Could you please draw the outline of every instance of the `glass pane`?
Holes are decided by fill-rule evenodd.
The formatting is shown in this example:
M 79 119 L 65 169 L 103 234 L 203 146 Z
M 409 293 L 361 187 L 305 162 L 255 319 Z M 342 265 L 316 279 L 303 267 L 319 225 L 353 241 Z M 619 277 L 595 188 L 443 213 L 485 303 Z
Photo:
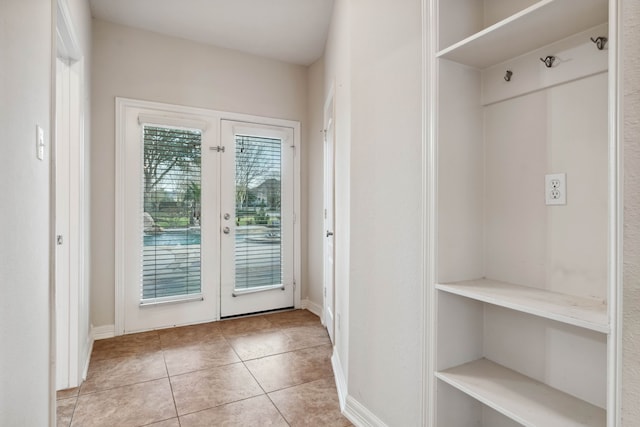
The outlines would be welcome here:
M 236 230 L 235 253 L 235 289 L 240 290 L 282 284 L 281 221 L 281 140 L 277 139 L 236 135 L 235 139 L 236 171 Z
M 143 264 L 141 294 L 141 300 L 147 301 L 159 298 L 168 299 L 201 292 L 200 221 L 201 155 L 201 131 L 151 126 L 144 126 L 143 230 Z

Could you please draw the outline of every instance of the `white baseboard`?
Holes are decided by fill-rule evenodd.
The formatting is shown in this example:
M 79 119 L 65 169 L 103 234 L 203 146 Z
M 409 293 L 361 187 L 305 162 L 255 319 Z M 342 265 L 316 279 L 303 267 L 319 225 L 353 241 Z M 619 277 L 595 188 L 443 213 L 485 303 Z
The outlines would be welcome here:
M 352 397 L 347 394 L 345 408 L 343 411 L 343 415 L 356 426 L 361 427 L 388 427 L 388 426 L 364 406 Z
M 346 378 L 343 371 L 339 357 L 334 346 L 334 350 L 331 359 L 336 385 L 340 406 L 343 415 L 352 423 L 357 427 L 389 427 L 383 422 L 369 410 L 359 402 L 348 394 Z
M 323 320 L 323 307 L 320 305 L 308 299 L 305 299 L 301 300 L 301 308 L 309 310 L 312 313 L 316 315 L 321 318 L 322 322 Z
M 347 390 L 347 384 L 343 369 L 342 368 L 340 360 L 336 351 L 335 347 L 331 358 L 331 362 L 334 374 L 338 396 L 341 410 L 344 412 L 346 404 Z
M 94 341 L 96 340 L 100 340 L 109 338 L 113 338 L 115 335 L 115 325 L 107 325 L 96 327 L 95 328 L 92 324 L 91 329 L 91 335 Z
M 81 376 L 81 383 L 85 381 L 87 377 L 93 346 L 95 339 L 93 335 L 92 331 L 87 339 L 88 343 L 86 347 L 87 349 L 87 353 L 83 356 L 85 356 L 85 361 L 83 369 Z

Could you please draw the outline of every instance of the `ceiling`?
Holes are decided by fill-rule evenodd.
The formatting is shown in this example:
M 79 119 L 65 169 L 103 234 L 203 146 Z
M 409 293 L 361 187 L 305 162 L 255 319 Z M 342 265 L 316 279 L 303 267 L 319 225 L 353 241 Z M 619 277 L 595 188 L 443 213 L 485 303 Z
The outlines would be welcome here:
M 240 51 L 300 65 L 310 65 L 322 55 L 328 31 L 334 0 L 90 0 L 93 17 L 103 20 L 208 44 Z

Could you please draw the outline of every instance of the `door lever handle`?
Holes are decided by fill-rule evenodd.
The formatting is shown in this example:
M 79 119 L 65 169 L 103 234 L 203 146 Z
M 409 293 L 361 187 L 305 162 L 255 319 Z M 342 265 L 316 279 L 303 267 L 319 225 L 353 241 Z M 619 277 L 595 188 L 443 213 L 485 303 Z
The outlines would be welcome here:
M 334 235 L 334 232 L 332 231 L 327 230 L 326 233 L 326 237 L 329 237 Z

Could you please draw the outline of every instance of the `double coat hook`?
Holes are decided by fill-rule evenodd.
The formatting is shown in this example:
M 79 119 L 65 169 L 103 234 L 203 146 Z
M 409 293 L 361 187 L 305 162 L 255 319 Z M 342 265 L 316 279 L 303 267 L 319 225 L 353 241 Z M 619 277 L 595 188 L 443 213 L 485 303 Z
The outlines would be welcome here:
M 551 56 L 547 56 L 544 58 L 540 58 L 540 60 L 544 63 L 547 68 L 551 68 L 557 57 L 549 55 Z
M 590 38 L 591 41 L 596 44 L 597 49 L 599 50 L 603 50 L 608 40 L 608 38 L 606 37 L 600 36 L 595 39 L 591 37 Z

